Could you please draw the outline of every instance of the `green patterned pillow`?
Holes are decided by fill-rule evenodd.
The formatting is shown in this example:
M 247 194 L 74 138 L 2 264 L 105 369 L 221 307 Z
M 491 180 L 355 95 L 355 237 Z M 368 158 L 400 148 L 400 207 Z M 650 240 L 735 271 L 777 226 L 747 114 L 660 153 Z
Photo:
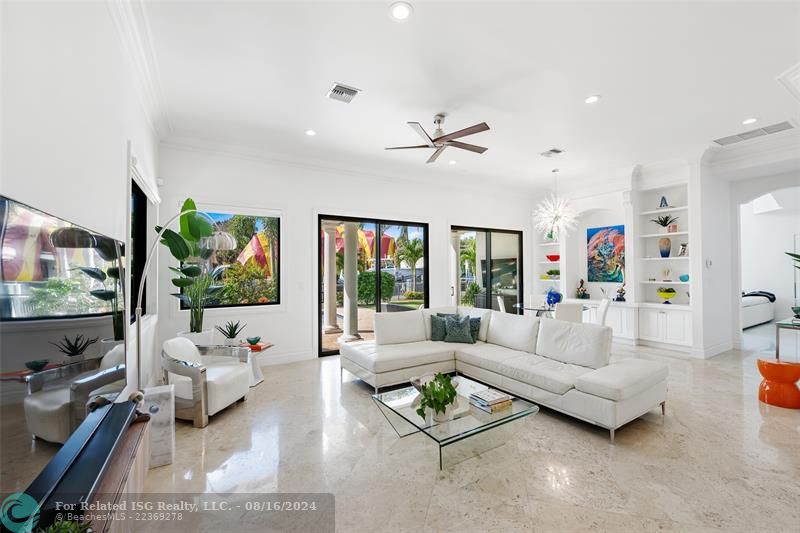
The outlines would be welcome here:
M 471 344 L 475 343 L 470 331 L 470 322 L 469 317 L 450 316 L 445 318 L 446 324 L 446 334 L 444 342 L 461 343 L 467 343 Z
M 446 329 L 445 318 L 435 315 L 430 315 L 431 325 L 431 341 L 445 341 Z

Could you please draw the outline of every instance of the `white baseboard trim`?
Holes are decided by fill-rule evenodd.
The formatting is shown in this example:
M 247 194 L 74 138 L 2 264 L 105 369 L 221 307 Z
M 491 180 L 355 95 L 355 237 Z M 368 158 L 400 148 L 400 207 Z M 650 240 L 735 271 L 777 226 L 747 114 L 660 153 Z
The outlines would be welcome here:
M 732 341 L 728 340 L 705 346 L 698 350 L 693 350 L 692 355 L 699 358 L 708 359 L 733 349 L 733 345 Z
M 679 345 L 646 340 L 641 339 L 637 339 L 634 345 L 652 347 L 675 352 L 674 356 L 680 358 L 685 358 L 689 357 L 696 358 L 702 358 L 693 354 L 690 347 Z
M 260 367 L 298 362 L 300 361 L 316 359 L 312 351 L 293 352 L 270 354 L 269 350 L 263 353 L 257 355 L 258 363 Z
M 614 336 L 612 339 L 613 344 L 614 343 L 626 345 L 635 346 L 637 343 L 636 339 L 624 337 L 618 337 Z

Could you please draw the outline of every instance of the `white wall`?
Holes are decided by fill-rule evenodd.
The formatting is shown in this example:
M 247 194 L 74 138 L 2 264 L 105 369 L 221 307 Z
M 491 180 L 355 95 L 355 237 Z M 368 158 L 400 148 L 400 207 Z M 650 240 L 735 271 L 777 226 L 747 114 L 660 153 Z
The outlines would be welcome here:
M 120 39 L 107 2 L 2 2 L 2 72 L 0 193 L 62 218 L 124 241 L 127 236 L 128 194 L 127 143 L 130 139 L 144 175 L 156 176 L 157 140 L 140 97 L 138 78 Z M 131 353 L 129 349 L 129 369 L 133 371 Z
M 164 143 L 160 150 L 160 176 L 165 182 L 160 189 L 162 221 L 174 214 L 186 197 L 193 197 L 201 208 L 243 208 L 249 213 L 265 210 L 277 211 L 282 215 L 281 284 L 281 305 L 250 308 L 212 309 L 206 311 L 205 327 L 210 328 L 229 319 L 240 319 L 247 323 L 247 335 L 259 335 L 275 344 L 274 348 L 261 356 L 264 363 L 316 358 L 317 326 L 317 245 L 316 222 L 318 214 L 361 216 L 429 223 L 430 302 L 433 307 L 450 303 L 450 225 L 459 225 L 524 230 L 525 291 L 530 292 L 531 261 L 528 257 L 531 203 L 528 193 L 488 185 L 485 189 L 460 188 L 433 182 L 403 181 L 271 161 L 254 153 L 192 147 Z M 159 320 L 161 340 L 188 329 L 188 312 L 178 310 L 177 300 L 163 298 Z M 170 293 L 168 261 L 162 261 L 160 280 L 160 294 Z
M 790 208 L 759 214 L 753 213 L 753 202 L 741 206 L 740 213 L 741 219 L 741 269 L 742 290 L 747 291 L 762 290 L 774 293 L 777 299 L 775 304 L 776 318 L 784 318 L 790 315 L 790 308 L 794 299 L 794 278 L 796 269 L 790 259 L 784 252 L 794 250 L 795 235 L 800 236 L 800 211 Z M 800 187 L 791 189 L 791 194 L 800 199 Z

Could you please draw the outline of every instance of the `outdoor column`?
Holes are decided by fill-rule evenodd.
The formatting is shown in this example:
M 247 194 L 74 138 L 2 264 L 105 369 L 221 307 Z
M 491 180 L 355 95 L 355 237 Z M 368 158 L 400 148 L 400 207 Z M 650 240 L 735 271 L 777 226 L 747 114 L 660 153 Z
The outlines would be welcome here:
M 463 265 L 461 264 L 460 241 L 461 233 L 457 231 L 451 231 L 451 245 L 452 253 L 454 256 L 454 261 L 451 262 L 451 271 L 450 276 L 453 284 L 451 286 L 451 305 L 459 305 L 459 294 L 461 289 L 460 285 L 461 281 L 460 278 Z
M 338 339 L 338 343 L 347 342 L 360 339 L 358 332 L 357 282 L 358 227 L 356 223 L 348 222 L 344 224 L 344 333 Z
M 336 290 L 337 286 L 336 267 L 336 223 L 330 222 L 323 222 L 322 228 L 324 232 L 324 272 L 323 276 L 324 280 L 324 299 L 323 322 L 322 332 L 326 334 L 331 333 L 339 333 L 342 331 L 339 327 L 337 321 L 337 309 Z

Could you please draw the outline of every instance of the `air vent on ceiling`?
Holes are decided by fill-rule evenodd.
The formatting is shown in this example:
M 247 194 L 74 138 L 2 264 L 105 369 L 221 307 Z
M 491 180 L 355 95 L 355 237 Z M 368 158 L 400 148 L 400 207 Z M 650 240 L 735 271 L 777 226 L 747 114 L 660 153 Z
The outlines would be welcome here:
M 552 149 L 546 151 L 539 154 L 543 157 L 550 158 L 558 155 L 564 152 L 564 150 L 556 148 L 552 148 Z
M 783 122 L 751 130 L 738 134 L 717 139 L 713 141 L 721 146 L 725 146 L 763 136 L 795 128 L 788 120 Z
M 350 103 L 357 95 L 361 91 L 359 89 L 339 83 L 334 83 L 334 84 L 329 91 L 328 96 L 330 99 L 346 103 Z

